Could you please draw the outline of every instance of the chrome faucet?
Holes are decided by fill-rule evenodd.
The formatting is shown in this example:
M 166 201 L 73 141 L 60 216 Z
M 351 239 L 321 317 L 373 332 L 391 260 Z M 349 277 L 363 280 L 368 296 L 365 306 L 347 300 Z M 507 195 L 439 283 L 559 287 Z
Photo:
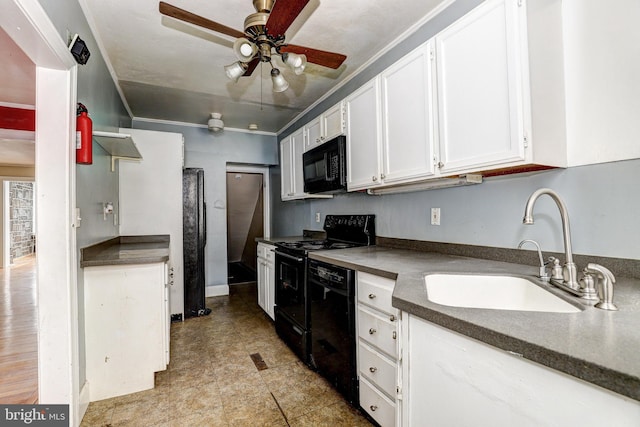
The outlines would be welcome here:
M 535 191 L 529 198 L 526 205 L 524 218 L 523 219 L 523 224 L 530 225 L 534 223 L 533 214 L 533 208 L 537 200 L 541 195 L 546 194 L 550 196 L 555 202 L 560 212 L 562 221 L 565 255 L 565 263 L 563 267 L 563 280 L 561 281 L 552 277 L 551 282 L 555 285 L 561 287 L 565 287 L 572 292 L 578 294 L 580 290 L 580 286 L 577 280 L 577 269 L 573 259 L 570 232 L 569 218 L 566 206 L 555 191 L 547 188 L 543 188 Z
M 606 310 L 618 310 L 613 301 L 613 285 L 616 280 L 610 270 L 598 264 L 590 263 L 584 270 L 584 276 L 578 284 L 576 265 L 573 260 L 568 212 L 566 206 L 557 193 L 549 188 L 541 188 L 531 194 L 526 204 L 523 224 L 530 225 L 534 223 L 533 214 L 533 208 L 537 200 L 541 195 L 546 194 L 554 200 L 560 212 L 562 221 L 565 255 L 566 259 L 564 266 L 560 268 L 560 263 L 557 259 L 552 258 L 553 265 L 550 283 L 558 287 L 587 300 L 599 300 L 595 307 Z M 537 244 L 541 262 L 540 273 L 541 278 L 545 272 L 541 251 Z M 593 276 L 597 278 L 599 287 L 597 292 Z M 529 240 L 520 241 L 519 249 L 526 242 L 533 242 Z
M 518 246 L 518 250 L 522 248 L 524 244 L 529 243 L 534 244 L 537 249 L 540 264 L 539 269 L 539 278 L 547 283 L 550 279 L 550 278 L 546 271 L 546 264 L 544 261 L 542 253 L 540 246 L 537 241 L 529 239 L 525 239 L 520 242 Z

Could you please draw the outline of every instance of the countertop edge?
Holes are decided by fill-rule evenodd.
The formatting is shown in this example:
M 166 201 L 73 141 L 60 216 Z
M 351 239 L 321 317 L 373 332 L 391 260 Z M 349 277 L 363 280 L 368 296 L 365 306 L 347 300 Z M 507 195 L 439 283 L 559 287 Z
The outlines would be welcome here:
M 81 268 L 90 267 L 161 263 L 169 261 L 170 257 L 170 235 L 143 235 L 121 236 L 116 237 L 81 248 L 80 264 Z
M 426 267 L 422 270 L 413 268 L 405 271 L 398 267 L 390 268 L 391 263 L 380 262 L 374 264 L 367 256 L 379 256 L 383 253 L 393 254 L 396 250 L 392 248 L 379 248 L 369 247 L 369 249 L 352 249 L 314 252 L 308 254 L 310 258 L 396 280 L 392 301 L 394 307 L 450 330 L 492 346 L 501 350 L 513 353 L 531 361 L 635 400 L 640 402 L 640 377 L 591 361 L 529 341 L 525 337 L 513 335 L 493 329 L 487 325 L 465 319 L 465 309 L 458 309 L 461 315 L 456 317 L 455 310 L 448 313 L 447 307 L 441 308 L 426 300 L 426 293 L 415 302 L 415 282 L 426 274 L 435 272 Z M 500 262 L 496 262 L 499 270 L 511 265 L 515 271 L 531 269 L 530 266 Z M 432 254 L 447 260 L 473 260 L 473 258 L 452 255 Z M 406 254 L 406 250 L 397 250 Z

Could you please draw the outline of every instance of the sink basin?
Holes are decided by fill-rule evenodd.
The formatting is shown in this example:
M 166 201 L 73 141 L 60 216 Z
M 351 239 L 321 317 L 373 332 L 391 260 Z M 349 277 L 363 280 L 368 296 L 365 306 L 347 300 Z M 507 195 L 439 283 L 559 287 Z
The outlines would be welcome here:
M 532 282 L 524 278 L 511 276 L 440 274 L 439 274 L 425 275 L 425 282 L 428 299 L 432 302 L 443 305 L 456 307 L 545 312 L 570 313 L 581 312 L 578 308 Z

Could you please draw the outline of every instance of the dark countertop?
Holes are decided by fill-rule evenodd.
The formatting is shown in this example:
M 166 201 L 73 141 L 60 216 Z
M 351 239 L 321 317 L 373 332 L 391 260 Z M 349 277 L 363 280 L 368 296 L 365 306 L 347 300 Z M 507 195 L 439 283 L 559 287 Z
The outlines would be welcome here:
M 512 275 L 535 279 L 538 267 L 490 260 L 375 246 L 348 249 L 311 252 L 311 258 L 397 280 L 393 295 L 394 307 L 467 336 L 634 399 L 640 401 L 640 279 L 616 277 L 614 301 L 620 310 L 615 312 L 597 309 L 582 300 L 541 282 L 537 282 L 553 293 L 583 309 L 580 313 L 549 313 L 450 307 L 433 303 L 428 300 L 423 277 L 430 273 L 446 273 Z
M 162 262 L 168 261 L 170 252 L 169 247 L 170 235 L 142 235 L 140 236 L 121 236 L 90 246 L 81 249 L 81 259 L 80 263 L 81 267 L 104 266 L 112 266 L 132 264 L 144 264 Z
M 273 245 L 278 242 L 294 242 L 306 240 L 319 240 L 323 237 L 313 236 L 285 236 L 283 237 L 271 237 L 267 238 L 263 237 L 255 238 L 256 242 L 269 244 Z

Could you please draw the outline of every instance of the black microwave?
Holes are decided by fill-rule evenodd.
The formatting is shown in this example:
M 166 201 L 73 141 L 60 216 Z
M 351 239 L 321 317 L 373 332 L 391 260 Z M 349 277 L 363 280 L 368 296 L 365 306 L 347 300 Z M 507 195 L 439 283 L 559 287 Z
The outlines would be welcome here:
M 346 136 L 339 136 L 319 146 L 308 151 L 303 154 L 303 165 L 304 191 L 307 193 L 334 193 L 343 192 L 347 189 L 346 156 Z

